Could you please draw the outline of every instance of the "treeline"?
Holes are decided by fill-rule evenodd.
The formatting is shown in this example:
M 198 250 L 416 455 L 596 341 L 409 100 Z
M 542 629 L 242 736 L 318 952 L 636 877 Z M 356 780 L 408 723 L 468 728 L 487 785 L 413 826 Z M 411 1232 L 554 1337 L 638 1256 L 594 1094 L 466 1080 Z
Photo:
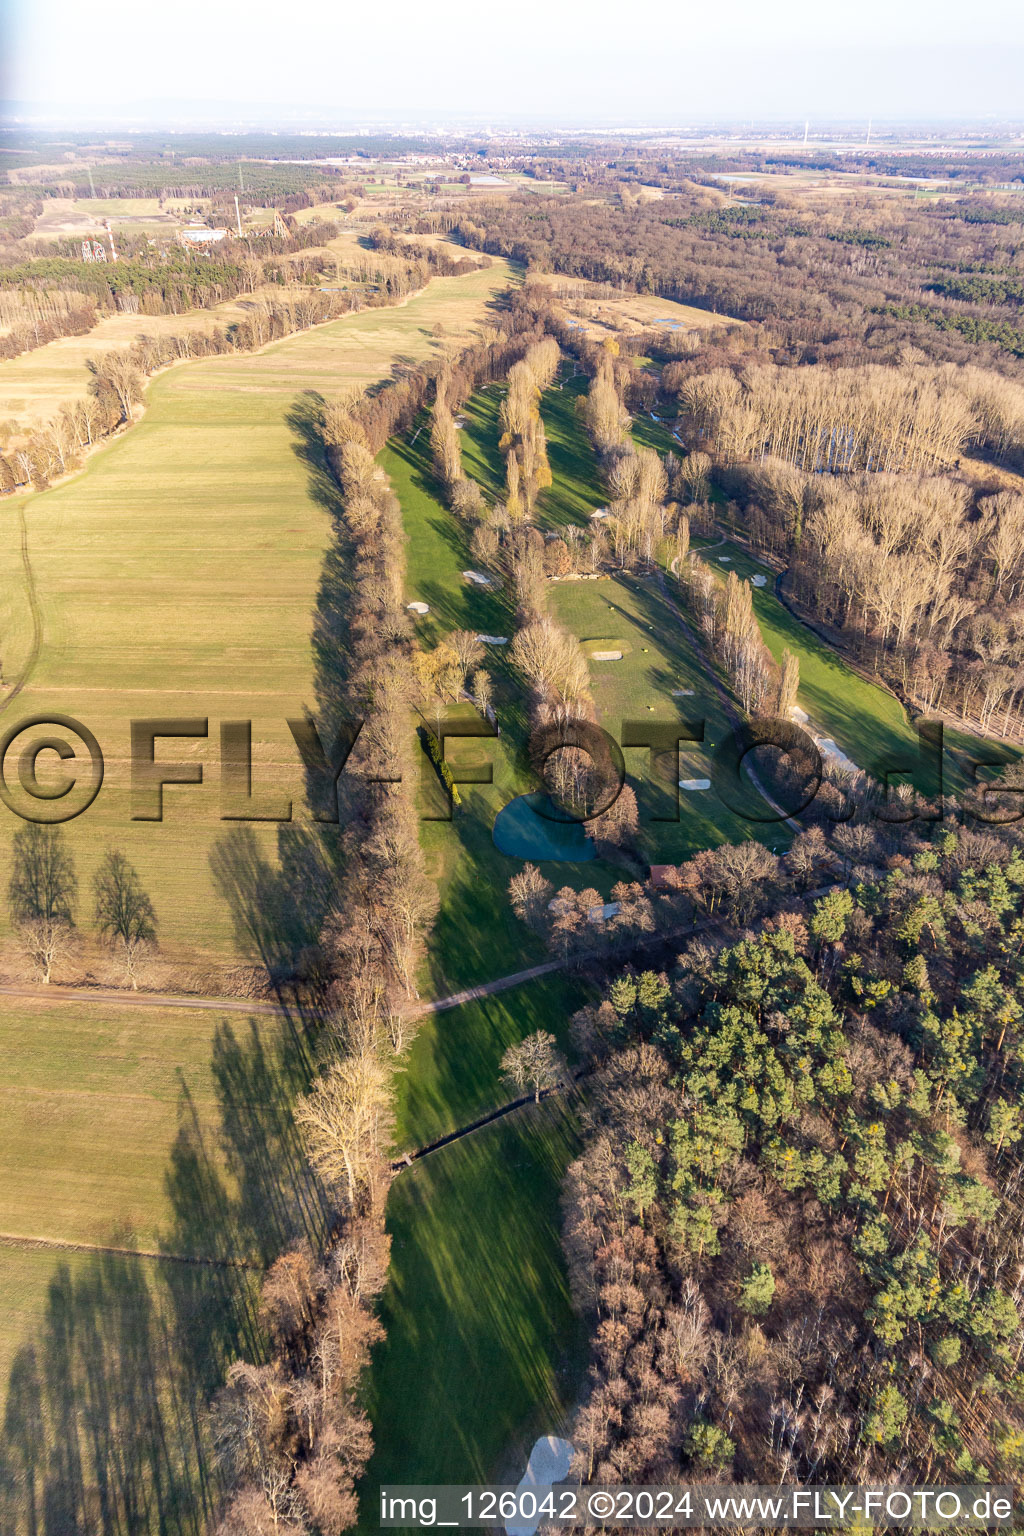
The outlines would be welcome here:
M 87 334 L 97 322 L 97 298 L 74 289 L 51 291 L 0 291 L 0 326 L 4 327 L 0 337 L 0 359 L 13 358 L 60 337 Z
M 176 336 L 142 337 L 129 348 L 109 351 L 87 361 L 91 377 L 87 396 L 63 407 L 45 426 L 27 433 L 0 457 L 0 494 L 30 483 L 37 489 L 45 489 L 51 480 L 78 467 L 84 454 L 99 440 L 131 422 L 147 377 L 176 361 L 238 351 L 252 351 L 271 341 L 318 324 L 362 306 L 356 294 L 312 292 L 279 304 L 259 299 L 248 306 L 246 319 L 225 328 L 183 332 Z
M 313 222 L 293 228 L 286 237 L 270 237 L 255 247 L 251 241 L 241 242 L 233 237 L 199 252 L 175 243 L 154 251 L 145 240 L 118 235 L 119 260 L 83 263 L 76 241 L 60 242 L 57 252 L 0 266 L 0 290 L 16 290 L 28 303 L 52 299 L 65 292 L 80 293 L 104 311 L 152 314 L 179 314 L 188 309 L 208 308 L 262 284 L 314 279 L 332 264 L 319 252 L 300 262 L 284 262 L 274 259 L 323 245 L 337 234 L 337 226 L 330 222 Z
M 276 206 L 282 198 L 299 199 L 297 206 L 310 206 L 309 202 L 329 201 L 344 194 L 346 183 L 339 181 L 337 168 L 310 163 L 290 164 L 226 157 L 219 161 L 184 154 L 153 161 L 128 157 L 114 163 L 89 159 L 93 181 L 73 168 L 31 183 L 33 192 L 40 197 L 93 198 L 207 198 L 239 189 L 239 168 L 243 175 L 246 200 L 266 206 Z
M 635 375 L 643 372 L 618 359 L 616 343 L 604 344 L 589 360 L 594 370 L 587 396 L 579 404 L 580 416 L 595 449 L 610 499 L 601 522 L 600 539 L 611 546 L 610 552 L 621 569 L 641 563 L 650 568 L 658 555 L 667 566 L 674 557 L 683 558 L 688 548 L 690 528 L 688 516 L 679 509 L 678 502 L 668 503 L 670 487 L 675 496 L 687 492 L 687 500 L 694 500 L 696 487 L 684 483 L 678 458 L 670 452 L 664 462 L 655 450 L 637 446 L 630 434 L 631 419 L 625 402 L 643 409 L 647 399 L 635 387 Z
M 839 474 L 857 470 L 891 472 L 950 466 L 960 458 L 968 444 L 987 438 L 986 426 L 971 393 L 972 374 L 948 367 L 866 365 L 855 369 L 751 367 L 739 375 L 722 368 L 683 379 L 677 397 L 701 443 L 729 460 L 775 457 L 807 471 Z M 998 381 L 1005 391 L 1016 393 L 1014 420 L 1024 422 L 1024 388 Z M 1010 440 L 1004 447 L 1009 457 L 1024 449 L 1024 441 Z
M 279 1257 L 263 1281 L 261 1314 L 271 1350 L 266 1364 L 236 1363 L 213 1409 L 213 1435 L 232 1490 L 218 1530 L 225 1536 L 255 1536 L 269 1529 L 338 1536 L 357 1520 L 356 1484 L 372 1452 L 372 1429 L 361 1402 L 361 1380 L 372 1344 L 383 1336 L 374 1303 L 386 1280 L 389 1242 L 384 1226 L 392 1120 L 393 1081 L 413 1036 L 407 1011 L 438 895 L 424 871 L 414 800 L 415 767 L 409 743 L 408 716 L 415 689 L 410 626 L 403 599 L 405 536 L 398 502 L 352 410 L 343 436 L 339 419 L 321 424 L 327 455 L 342 490 L 335 570 L 350 573 L 332 605 L 329 633 L 321 634 L 323 670 L 322 706 L 330 717 L 366 719 L 338 785 L 340 833 L 337 886 L 320 942 L 329 985 L 330 1021 L 319 1047 L 320 1073 L 295 1111 L 313 1165 L 330 1192 L 336 1219 L 323 1257 L 300 1245 Z M 333 787 L 311 783 L 313 800 Z
M 1011 282 L 1019 278 L 1012 224 L 974 223 L 945 205 L 926 205 L 853 194 L 840 200 L 805 195 L 796 203 L 778 188 L 744 189 L 757 206 L 737 208 L 720 190 L 679 183 L 672 196 L 645 202 L 608 189 L 603 199 L 589 190 L 537 200 L 522 193 L 500 201 L 481 200 L 455 222 L 455 235 L 469 246 L 522 261 L 536 272 L 555 272 L 641 293 L 653 293 L 749 322 L 766 333 L 775 361 L 853 363 L 896 360 L 909 342 L 937 361 L 985 360 L 1019 374 L 1017 332 L 998 289 L 972 296 L 972 315 L 965 314 L 960 298 L 922 306 L 923 296 L 965 265 L 975 263 Z
M 717 656 L 728 676 L 740 706 L 745 715 L 787 718 L 796 701 L 799 683 L 799 660 L 786 649 L 780 669 L 763 641 L 754 610 L 751 583 L 742 580 L 731 570 L 722 584 L 709 564 L 692 553 L 680 563 L 680 575 L 692 609 L 712 653 Z
M 62 408 L 46 426 L 28 433 L 0 456 L 0 494 L 27 483 L 43 489 L 52 479 L 76 467 L 89 446 L 130 421 L 147 377 L 175 361 L 238 351 L 254 351 L 273 341 L 361 308 L 389 305 L 427 283 L 433 270 L 405 262 L 387 289 L 366 296 L 353 291 L 307 289 L 278 300 L 262 297 L 244 301 L 244 317 L 225 327 L 212 327 L 207 331 L 184 331 L 175 336 L 141 337 L 130 348 L 105 352 L 87 362 L 92 376 L 87 397 Z M 376 453 L 411 409 L 413 417 L 426 397 L 427 375 L 414 371 L 396 387 L 360 401 L 356 409 Z
M 367 237 L 372 250 L 382 251 L 405 260 L 414 261 L 431 265 L 439 275 L 459 275 L 476 269 L 477 263 L 467 258 L 457 258 L 442 247 L 422 242 L 415 242 L 396 234 L 392 229 L 384 225 L 376 225 Z
M 812 476 L 776 459 L 730 471 L 723 481 L 757 548 L 789 564 L 788 591 L 804 610 L 861 663 L 879 672 L 912 705 L 927 712 L 946 711 L 985 733 L 1024 735 L 1024 497 L 1014 490 L 981 494 L 960 478 L 940 475 L 892 475 Z
M 565 1241 L 574 1293 L 592 1328 L 591 1385 L 571 1431 L 578 1475 L 601 1482 L 693 1481 L 903 1483 L 1015 1481 L 1024 1459 L 1020 1380 L 1024 1189 L 1021 1048 L 1024 1002 L 1018 963 L 1024 869 L 1019 830 L 971 830 L 955 817 L 940 826 L 851 824 L 834 834 L 851 885 L 817 893 L 838 868 L 819 831 L 804 835 L 758 882 L 756 897 L 720 909 L 742 929 L 692 940 L 667 973 L 625 971 L 571 1023 L 576 1046 L 590 1066 L 583 1106 L 586 1148 L 565 1181 Z

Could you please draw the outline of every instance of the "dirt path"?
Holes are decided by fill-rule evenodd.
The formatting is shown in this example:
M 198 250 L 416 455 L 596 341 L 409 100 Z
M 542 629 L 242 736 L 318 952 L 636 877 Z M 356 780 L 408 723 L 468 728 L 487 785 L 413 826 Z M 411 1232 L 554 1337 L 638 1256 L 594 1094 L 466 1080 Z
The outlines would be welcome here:
M 98 1253 L 160 1261 L 193 1266 L 246 1270 L 262 1273 L 262 1265 L 243 1260 L 209 1258 L 205 1257 L 182 1255 L 154 1250 L 100 1245 L 84 1242 L 0 1233 L 0 1247 L 67 1252 Z
M 250 1014 L 278 1015 L 288 1010 L 283 1004 L 232 997 L 210 998 L 177 994 L 82 987 L 78 988 L 54 985 L 37 985 L 1 984 L 0 995 L 41 1001 L 88 1003 L 103 1005 L 161 1008 L 202 1009 Z
M 542 963 L 499 978 L 458 991 L 445 997 L 420 1003 L 410 1010 L 411 1017 L 419 1017 L 448 1010 L 479 998 L 487 997 L 519 985 L 524 982 L 547 975 L 562 968 L 569 962 L 565 958 Z

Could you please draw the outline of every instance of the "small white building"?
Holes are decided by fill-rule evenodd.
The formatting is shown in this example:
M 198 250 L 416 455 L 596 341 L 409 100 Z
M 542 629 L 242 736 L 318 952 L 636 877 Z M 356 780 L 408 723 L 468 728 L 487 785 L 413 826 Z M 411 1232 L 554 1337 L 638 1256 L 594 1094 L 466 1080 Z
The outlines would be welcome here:
M 187 227 L 179 230 L 179 239 L 185 243 L 192 244 L 204 245 L 221 241 L 226 237 L 227 231 L 222 228 L 194 227 Z

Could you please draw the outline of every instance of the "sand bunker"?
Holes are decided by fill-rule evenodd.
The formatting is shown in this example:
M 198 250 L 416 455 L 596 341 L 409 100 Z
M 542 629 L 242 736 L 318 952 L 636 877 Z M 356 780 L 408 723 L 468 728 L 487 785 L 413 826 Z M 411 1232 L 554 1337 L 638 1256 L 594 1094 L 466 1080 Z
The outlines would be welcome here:
M 554 1436 L 546 1436 L 537 1440 L 532 1448 L 524 1475 L 517 1486 L 517 1494 L 530 1490 L 545 1489 L 567 1477 L 574 1450 L 572 1443 Z M 535 1518 L 524 1523 L 505 1525 L 507 1536 L 533 1536 L 541 1522 L 542 1516 L 539 1512 Z
M 762 574 L 755 574 L 750 577 L 750 582 L 754 587 L 763 588 L 767 582 L 767 578 Z
M 475 585 L 482 587 L 489 587 L 493 585 L 492 577 L 485 574 L 472 570 L 462 571 L 464 579 Z
M 490 645 L 504 645 L 508 643 L 508 637 L 483 634 L 479 634 L 475 637 L 479 643 Z
M 691 697 L 695 696 L 695 690 L 691 688 L 680 688 L 672 691 L 672 697 Z
M 815 738 L 819 750 L 822 756 L 829 764 L 852 774 L 856 774 L 860 771 L 858 767 L 837 745 L 833 739 L 827 738 Z
M 684 790 L 689 791 L 701 791 L 710 789 L 711 785 L 710 779 L 706 778 L 697 778 L 695 779 L 687 779 L 679 781 L 679 787 Z
M 429 613 L 429 606 L 425 603 L 418 601 L 414 601 L 407 605 L 408 611 L 423 615 Z
M 789 714 L 792 721 L 803 729 L 808 730 L 822 758 L 826 764 L 853 775 L 858 775 L 861 771 L 855 762 L 840 749 L 833 738 L 821 736 L 809 728 L 809 718 L 807 712 L 795 704 L 790 709 Z
M 591 655 L 592 659 L 607 661 L 622 659 L 623 654 L 621 650 L 603 650 L 592 652 Z

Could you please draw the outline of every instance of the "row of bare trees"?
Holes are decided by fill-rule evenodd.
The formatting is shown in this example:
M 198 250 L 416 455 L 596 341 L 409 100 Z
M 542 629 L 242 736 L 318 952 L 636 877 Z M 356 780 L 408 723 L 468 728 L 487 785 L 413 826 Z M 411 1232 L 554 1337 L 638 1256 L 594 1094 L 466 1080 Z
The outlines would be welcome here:
M 254 351 L 268 342 L 308 328 L 352 309 L 354 300 L 348 294 L 311 292 L 294 300 L 275 302 L 260 300 L 247 307 L 246 318 L 229 327 L 187 331 L 171 336 L 143 336 L 128 348 L 100 352 L 87 363 L 91 375 L 87 395 L 62 407 L 47 424 L 19 437 L 0 460 L 0 493 L 28 483 L 43 489 L 52 480 L 77 468 L 86 452 L 99 440 L 132 421 L 147 377 L 174 362 L 234 351 Z
M 791 562 L 792 590 L 801 603 L 900 688 L 920 708 L 950 712 L 987 731 L 1019 736 L 1024 730 L 1024 499 L 1015 489 L 979 496 L 960 480 L 945 476 L 863 475 L 809 478 L 790 466 L 772 460 L 748 472 L 748 522 L 755 541 L 773 553 L 785 553 Z
M 732 570 L 721 583 L 708 563 L 691 553 L 688 559 L 680 564 L 680 573 L 692 608 L 710 647 L 722 662 L 731 680 L 744 714 L 787 716 L 796 701 L 799 683 L 799 659 L 789 649 L 784 652 L 781 667 L 777 665 L 763 640 L 753 607 L 752 587 Z
M 740 374 L 720 368 L 688 377 L 680 387 L 679 400 L 702 440 L 728 461 L 775 457 L 811 472 L 843 473 L 852 471 L 919 472 L 956 463 L 969 441 L 977 440 L 982 429 L 969 384 L 965 385 L 959 369 L 907 364 L 895 367 L 868 365 L 848 369 L 811 366 L 795 369 L 760 366 L 747 367 Z
M 299 1245 L 277 1260 L 263 1282 L 262 1315 L 273 1348 L 267 1364 L 238 1363 L 214 1406 L 214 1435 L 233 1490 L 219 1529 L 222 1536 L 257 1536 L 272 1531 L 294 1536 L 338 1536 L 358 1518 L 356 1486 L 373 1449 L 372 1428 L 361 1401 L 361 1382 L 372 1345 L 384 1335 L 374 1305 L 387 1277 L 389 1242 L 384 1227 L 392 1122 L 393 1079 L 411 1039 L 409 1012 L 426 933 L 437 909 L 436 890 L 424 872 L 412 787 L 416 779 L 408 723 L 416 688 L 410 627 L 403 601 L 404 541 L 400 506 L 370 447 L 357 402 L 328 414 L 323 427 L 329 460 L 340 482 L 339 568 L 351 572 L 343 603 L 342 631 L 333 634 L 331 703 L 344 714 L 366 718 L 338 788 L 342 839 L 339 888 L 321 938 L 329 977 L 329 1023 L 321 1041 L 319 1074 L 295 1110 L 312 1165 L 328 1190 L 335 1218 L 324 1258 Z M 369 427 L 408 408 L 409 390 L 400 380 L 368 413 Z
M 544 427 L 540 409 L 541 395 L 553 382 L 561 358 L 557 340 L 549 336 L 529 348 L 522 360 L 509 370 L 506 394 L 500 409 L 501 438 L 500 446 L 505 458 L 507 488 L 505 502 L 509 518 L 513 525 L 531 521 L 538 494 L 551 484 L 551 472 L 548 460 Z

